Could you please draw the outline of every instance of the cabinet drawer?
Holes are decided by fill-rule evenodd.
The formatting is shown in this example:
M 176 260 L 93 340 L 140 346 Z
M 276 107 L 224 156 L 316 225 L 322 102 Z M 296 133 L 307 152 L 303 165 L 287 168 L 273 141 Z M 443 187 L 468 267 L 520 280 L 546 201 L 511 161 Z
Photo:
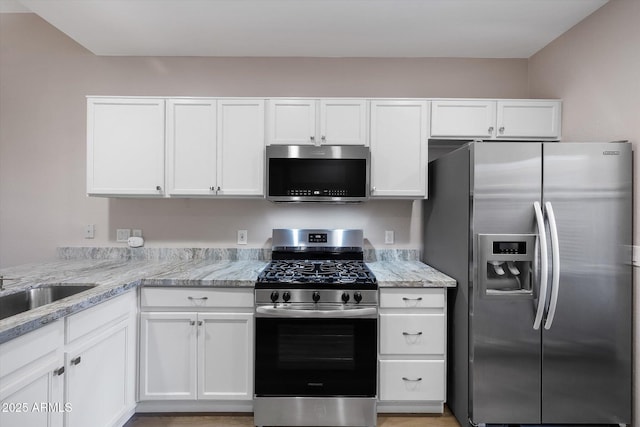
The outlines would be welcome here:
M 58 319 L 58 321 L 23 335 L 0 345 L 0 379 L 40 359 L 56 354 L 63 341 L 64 332 L 63 321 Z M 6 383 L 3 381 L 0 388 L 4 389 Z
M 253 289 L 248 288 L 244 289 L 230 288 L 183 288 L 179 289 L 171 288 L 142 288 L 141 295 L 141 305 L 143 309 L 152 308 L 156 309 L 161 308 L 191 308 L 200 310 L 204 308 L 214 308 L 243 307 L 252 308 L 254 304 L 253 295 Z
M 382 313 L 380 317 L 380 354 L 431 354 L 444 355 L 445 349 L 445 314 L 388 314 Z
M 445 304 L 445 289 L 441 288 L 428 289 L 420 288 L 409 289 L 407 288 L 384 288 L 380 290 L 380 308 L 408 308 L 412 309 L 421 308 L 444 308 Z
M 380 401 L 397 401 L 401 400 L 420 401 L 443 401 L 445 397 L 445 364 L 443 360 L 421 360 L 417 361 L 391 360 L 382 360 L 380 364 Z

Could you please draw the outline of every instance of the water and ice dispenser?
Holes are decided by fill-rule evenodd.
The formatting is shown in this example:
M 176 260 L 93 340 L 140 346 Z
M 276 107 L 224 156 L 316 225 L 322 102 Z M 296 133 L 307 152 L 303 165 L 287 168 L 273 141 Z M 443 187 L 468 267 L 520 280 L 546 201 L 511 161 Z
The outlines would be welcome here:
M 514 296 L 533 297 L 533 276 L 536 250 L 535 251 L 536 234 L 478 234 L 478 282 L 483 294 L 487 296 Z

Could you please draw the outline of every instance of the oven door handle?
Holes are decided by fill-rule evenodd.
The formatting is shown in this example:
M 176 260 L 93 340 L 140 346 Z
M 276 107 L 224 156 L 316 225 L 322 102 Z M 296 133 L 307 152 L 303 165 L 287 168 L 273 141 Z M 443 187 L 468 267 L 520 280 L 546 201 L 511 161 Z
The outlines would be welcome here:
M 256 307 L 256 317 L 284 317 L 311 318 L 360 318 L 364 317 L 369 318 L 376 318 L 378 312 L 377 307 L 366 307 L 354 309 L 340 310 L 320 310 L 298 309 L 285 309 L 268 306 Z

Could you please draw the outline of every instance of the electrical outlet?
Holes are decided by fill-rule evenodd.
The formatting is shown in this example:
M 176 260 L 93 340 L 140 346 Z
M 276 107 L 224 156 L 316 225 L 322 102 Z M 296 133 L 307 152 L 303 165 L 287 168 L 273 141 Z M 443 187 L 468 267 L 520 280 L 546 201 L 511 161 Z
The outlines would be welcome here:
M 93 239 L 95 236 L 95 225 L 93 224 L 89 224 L 85 226 L 85 230 L 84 237 L 86 239 Z
M 385 244 L 394 244 L 394 231 L 392 230 L 386 230 L 385 233 Z
M 635 245 L 637 246 L 632 246 L 632 265 L 638 267 L 640 267 L 640 246 Z
M 244 245 L 248 244 L 247 243 L 248 238 L 248 234 L 247 230 L 238 230 L 237 233 L 237 244 Z
M 143 237 L 142 234 L 142 230 L 140 229 L 133 229 L 132 232 L 132 237 Z
M 117 229 L 116 232 L 116 241 L 119 242 L 127 243 L 129 237 L 131 237 L 131 230 L 129 229 Z

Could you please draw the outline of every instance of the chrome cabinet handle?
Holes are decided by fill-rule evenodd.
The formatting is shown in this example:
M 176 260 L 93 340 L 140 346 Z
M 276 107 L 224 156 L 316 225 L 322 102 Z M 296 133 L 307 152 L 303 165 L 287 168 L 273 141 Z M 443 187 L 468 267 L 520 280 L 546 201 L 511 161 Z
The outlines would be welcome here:
M 59 368 L 54 370 L 53 373 L 55 376 L 59 376 L 63 374 L 65 371 L 65 370 L 64 366 L 63 366 Z
M 71 359 L 70 364 L 73 365 L 79 365 L 81 362 L 81 358 L 79 355 L 77 358 Z
M 208 300 L 208 297 L 204 296 L 205 297 L 196 297 L 188 296 L 187 298 L 190 300 Z
M 157 187 L 156 185 L 156 191 L 162 191 L 162 187 L 158 185 Z
M 421 301 L 422 299 L 422 297 L 413 298 L 403 297 L 402 300 L 405 301 Z
M 211 190 L 209 191 L 215 191 L 215 187 L 213 186 L 212 185 L 209 189 Z
M 421 336 L 422 334 L 422 332 L 413 333 L 403 332 L 403 336 Z
M 315 136 L 310 136 L 310 140 L 315 142 Z
M 189 322 L 191 326 L 194 326 L 196 322 L 195 321 L 191 321 Z
M 202 326 L 203 325 L 203 321 L 198 321 L 198 326 Z
M 494 129 L 493 125 L 492 127 L 491 125 L 488 129 L 488 133 L 491 134 L 493 133 Z
M 499 133 L 502 134 L 504 133 L 505 129 L 505 127 L 503 126 L 499 128 Z
M 221 191 L 221 187 L 219 186 L 218 186 L 216 191 L 218 192 Z
M 422 381 L 422 378 L 421 377 L 414 379 L 410 379 L 406 377 L 402 377 L 402 380 L 410 382 L 417 382 Z
M 326 136 L 322 135 L 321 138 L 322 142 L 326 142 Z

